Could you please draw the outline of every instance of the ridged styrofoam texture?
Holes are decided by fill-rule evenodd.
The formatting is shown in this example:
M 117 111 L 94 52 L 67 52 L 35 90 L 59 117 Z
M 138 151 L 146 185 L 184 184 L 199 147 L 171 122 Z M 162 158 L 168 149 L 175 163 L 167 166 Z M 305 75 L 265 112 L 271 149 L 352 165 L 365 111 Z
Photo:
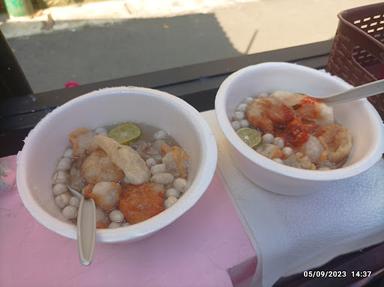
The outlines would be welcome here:
M 194 205 L 206 190 L 213 176 L 216 167 L 217 157 L 217 149 L 215 139 L 207 124 L 198 111 L 182 100 L 167 93 L 150 89 L 134 87 L 118 87 L 98 90 L 72 100 L 57 108 L 41 120 L 29 134 L 22 151 L 18 154 L 17 171 L 17 187 L 24 205 L 36 220 L 49 229 L 57 233 L 70 238 L 76 238 L 76 226 L 65 221 L 54 202 L 51 189 L 53 175 L 57 162 L 68 145 L 68 134 L 73 130 L 80 127 L 95 128 L 130 121 L 147 124 L 167 131 L 187 152 L 190 156 L 190 186 L 183 196 L 172 207 L 157 215 L 141 223 L 130 226 L 113 229 L 105 229 L 97 230 L 97 240 L 104 242 L 115 242 L 136 240 L 147 236 L 163 228 L 177 219 Z
M 383 125 L 380 117 L 372 105 L 365 99 L 355 101 L 334 106 L 335 119 L 349 130 L 353 137 L 353 148 L 346 164 L 341 168 L 329 171 L 314 171 L 294 168 L 277 163 L 259 154 L 246 145 L 237 135 L 232 127 L 229 119 L 239 103 L 248 97 L 253 97 L 262 92 L 270 92 L 281 90 L 308 94 L 320 98 L 335 93 L 350 89 L 352 86 L 340 79 L 324 72 L 294 64 L 277 63 L 264 63 L 244 68 L 230 75 L 221 85 L 216 96 L 215 109 L 219 125 L 230 145 L 230 152 L 234 163 L 247 178 L 262 187 L 270 191 L 288 195 L 298 195 L 320 190 L 332 189 L 334 181 L 354 176 L 365 171 L 381 158 L 384 148 L 384 140 Z

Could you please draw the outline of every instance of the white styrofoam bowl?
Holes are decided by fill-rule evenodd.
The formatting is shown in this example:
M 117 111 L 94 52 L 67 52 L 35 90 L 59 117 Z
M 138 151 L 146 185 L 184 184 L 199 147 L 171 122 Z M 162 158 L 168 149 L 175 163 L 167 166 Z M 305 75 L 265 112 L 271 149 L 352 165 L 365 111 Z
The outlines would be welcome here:
M 334 106 L 335 119 L 349 130 L 353 137 L 353 148 L 346 164 L 341 168 L 328 171 L 316 171 L 294 168 L 277 163 L 259 154 L 244 143 L 237 135 L 231 125 L 230 118 L 238 104 L 248 97 L 253 97 L 262 92 L 270 92 L 281 90 L 304 93 L 320 98 L 324 96 L 350 89 L 352 86 L 338 78 L 324 72 L 294 64 L 274 62 L 276 63 L 265 63 L 247 67 L 232 74 L 223 82 L 218 91 L 215 102 L 215 110 L 219 125 L 229 144 L 229 149 L 233 162 L 246 177 L 256 184 L 270 191 L 287 195 L 299 195 L 321 190 L 333 189 L 335 181 L 345 179 L 364 172 L 380 159 L 384 149 L 384 137 L 382 120 L 372 105 L 365 99 L 355 101 Z
M 61 235 L 76 239 L 76 227 L 63 218 L 58 207 L 54 203 L 51 187 L 52 183 L 52 178 L 57 162 L 69 144 L 67 137 L 72 130 L 80 127 L 84 127 L 92 129 L 117 123 L 130 121 L 147 124 L 167 131 L 187 152 L 190 157 L 190 164 L 189 187 L 183 196 L 170 208 L 143 222 L 129 226 L 112 229 L 97 229 L 96 240 L 103 242 L 113 242 L 137 240 L 147 236 L 161 229 L 174 221 L 192 207 L 204 193 L 210 183 L 215 171 L 217 159 L 217 149 L 215 139 L 207 124 L 198 111 L 182 100 L 164 92 L 150 89 L 134 87 L 119 87 L 98 90 L 72 100 L 57 108 L 41 120 L 29 134 L 22 150 L 18 155 L 17 166 L 17 185 L 23 204 L 37 221 L 49 229 Z

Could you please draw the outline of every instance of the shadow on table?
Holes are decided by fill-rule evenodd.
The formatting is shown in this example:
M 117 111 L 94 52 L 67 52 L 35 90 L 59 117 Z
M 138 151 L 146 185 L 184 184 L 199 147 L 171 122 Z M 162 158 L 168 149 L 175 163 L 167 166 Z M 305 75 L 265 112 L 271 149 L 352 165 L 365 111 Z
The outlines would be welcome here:
M 64 87 L 64 83 L 70 80 L 74 80 L 82 84 L 139 74 L 197 63 L 237 56 L 242 54 L 234 48 L 216 18 L 213 14 L 197 14 L 165 18 L 124 20 L 107 24 L 85 26 L 72 30 L 54 31 L 48 33 L 9 39 L 8 41 L 14 52 L 35 93 Z M 20 29 L 29 23 L 18 23 Z M 55 25 L 64 25 L 56 21 Z

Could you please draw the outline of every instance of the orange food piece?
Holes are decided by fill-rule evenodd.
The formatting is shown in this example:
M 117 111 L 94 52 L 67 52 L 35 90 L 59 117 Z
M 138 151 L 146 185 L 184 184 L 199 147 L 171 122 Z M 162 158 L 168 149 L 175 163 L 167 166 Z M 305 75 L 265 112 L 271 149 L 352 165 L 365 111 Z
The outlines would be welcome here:
M 285 156 L 281 149 L 276 149 L 273 153 L 271 158 L 278 158 L 283 159 Z
M 187 153 L 181 147 L 176 145 L 171 147 L 167 144 L 163 144 L 161 147 L 161 152 L 163 156 L 163 163 L 165 163 L 168 170 L 174 175 L 178 177 L 186 178 L 188 173 L 188 163 L 189 157 Z
M 287 106 L 283 104 L 279 104 L 277 105 L 273 105 L 269 106 L 266 110 L 267 116 L 271 119 L 275 126 L 284 125 L 285 125 L 289 122 L 294 119 L 294 114 L 292 110 Z
M 171 147 L 167 144 L 165 143 L 161 145 L 160 149 L 161 153 L 163 156 L 170 151 L 171 151 Z
M 301 104 L 315 104 L 320 103 L 320 100 L 309 96 L 304 97 L 301 101 Z
M 139 223 L 154 216 L 158 214 L 164 210 L 164 189 L 162 185 L 151 183 L 147 183 L 140 185 L 126 185 L 123 187 L 123 191 L 120 195 L 119 206 L 120 211 L 122 212 L 126 220 L 131 224 Z
M 99 229 L 104 229 L 108 228 L 109 224 L 107 223 L 98 221 L 96 224 L 96 228 Z
M 292 109 L 277 99 L 271 98 L 259 98 L 252 101 L 248 106 L 246 110 L 246 117 L 252 126 L 259 129 L 265 133 L 274 133 L 276 129 L 283 129 L 288 123 L 294 119 L 294 113 Z
M 300 120 L 296 119 L 292 121 L 291 121 L 288 125 L 284 132 L 283 136 L 286 143 L 294 147 L 297 147 L 303 144 L 307 141 L 309 137 L 309 133 L 307 132 L 305 127 L 301 122 Z
M 350 152 L 352 148 L 352 137 L 348 130 L 344 127 L 338 124 L 333 124 L 321 127 L 317 132 L 318 139 L 324 147 L 324 151 L 322 155 L 322 159 L 326 158 L 337 165 L 341 164 L 347 159 Z
M 300 104 L 296 110 L 297 115 L 301 118 L 303 122 L 316 122 L 320 117 L 319 101 L 313 98 L 309 97 L 305 97 L 301 100 Z
M 83 188 L 82 192 L 85 198 L 90 199 L 91 197 L 92 190 L 94 186 L 94 184 L 88 184 Z
M 173 146 L 170 152 L 171 152 L 176 163 L 177 169 L 180 176 L 180 177 L 185 178 L 187 177 L 187 163 L 189 159 L 189 157 L 188 155 L 181 147 L 177 146 Z
M 92 131 L 86 128 L 78 128 L 76 129 L 70 133 L 68 137 L 72 147 L 73 151 L 73 158 L 77 158 L 82 157 L 88 152 L 96 149 L 98 147 L 94 144 L 93 139 L 94 135 Z
M 83 190 L 83 193 L 86 198 L 90 198 L 94 200 L 97 207 L 101 208 L 104 211 L 108 212 L 114 209 L 118 203 L 121 191 L 121 187 L 120 184 L 113 182 L 100 182 L 94 185 L 89 183 Z

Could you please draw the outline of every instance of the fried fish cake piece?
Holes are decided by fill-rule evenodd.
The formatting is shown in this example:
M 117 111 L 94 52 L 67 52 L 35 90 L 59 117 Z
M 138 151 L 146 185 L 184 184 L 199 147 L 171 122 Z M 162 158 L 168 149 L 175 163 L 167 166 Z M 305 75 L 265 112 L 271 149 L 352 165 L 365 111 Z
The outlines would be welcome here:
M 95 135 L 95 142 L 100 148 L 104 150 L 115 165 L 122 169 L 124 173 L 126 178 L 130 183 L 139 185 L 144 183 L 148 181 L 150 177 L 150 171 L 147 166 L 145 161 L 140 157 L 139 153 L 129 146 L 123 145 L 108 137 L 101 135 Z
M 71 144 L 73 150 L 73 154 L 72 157 L 75 158 L 80 158 L 84 156 L 85 156 L 85 154 L 94 150 L 98 147 L 97 146 L 94 142 L 94 132 L 86 128 L 77 128 L 69 134 L 69 140 Z
M 320 128 L 317 133 L 318 139 L 323 146 L 324 150 L 321 156 L 321 160 L 328 160 L 338 166 L 342 165 L 347 159 L 352 149 L 352 137 L 347 128 L 344 127 L 338 124 L 332 124 Z
M 100 182 L 94 185 L 90 184 L 83 189 L 83 193 L 86 198 L 92 198 L 95 202 L 96 206 L 106 212 L 110 212 L 111 210 L 115 209 L 118 203 L 121 192 L 121 188 L 120 184 L 113 182 Z
M 127 185 L 123 186 L 123 191 L 120 195 L 119 206 L 120 211 L 124 214 L 124 216 L 128 223 L 133 224 L 141 222 L 154 216 L 158 214 L 164 210 L 164 193 L 165 191 L 163 186 L 158 184 L 150 183 L 139 185 Z
M 189 157 L 185 150 L 184 150 L 180 147 L 176 145 L 171 147 L 166 144 L 162 144 L 162 152 L 164 155 L 162 159 L 162 162 L 166 165 L 166 169 L 173 175 L 177 177 L 187 178 L 188 173 L 189 161 Z
M 116 166 L 104 151 L 100 149 L 96 149 L 98 150 L 93 151 L 90 155 L 85 158 L 81 166 L 80 172 L 83 178 L 85 179 L 87 183 L 91 183 L 95 184 L 96 183 L 105 181 L 112 182 L 120 182 L 124 177 L 124 172 L 120 168 Z
M 274 133 L 275 128 L 280 128 L 285 127 L 288 123 L 294 119 L 294 114 L 292 109 L 283 103 L 278 99 L 271 97 L 265 98 L 257 98 L 250 102 L 247 107 L 245 112 L 246 118 L 250 124 L 254 127 L 259 129 L 265 133 Z

